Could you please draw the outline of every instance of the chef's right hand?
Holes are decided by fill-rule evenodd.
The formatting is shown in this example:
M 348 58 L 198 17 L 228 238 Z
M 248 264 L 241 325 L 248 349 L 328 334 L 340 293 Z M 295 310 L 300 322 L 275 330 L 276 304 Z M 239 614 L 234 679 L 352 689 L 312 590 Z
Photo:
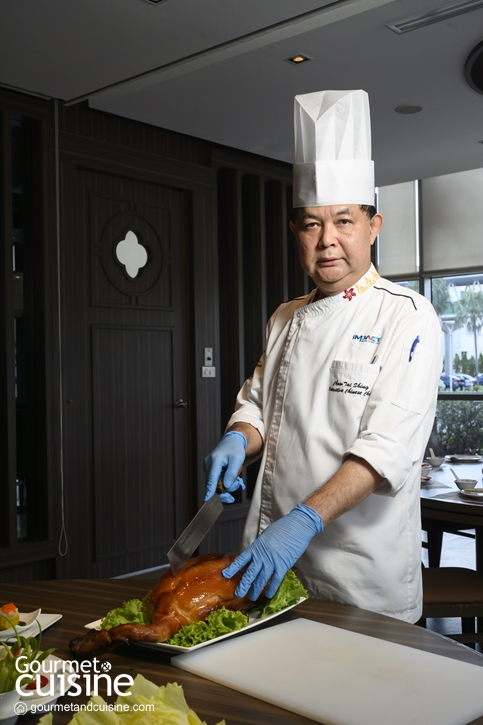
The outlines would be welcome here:
M 216 491 L 219 479 L 223 477 L 223 486 L 226 491 L 219 496 L 223 503 L 233 503 L 235 499 L 229 494 L 240 488 L 244 489 L 245 485 L 242 478 L 238 476 L 239 471 L 245 460 L 245 454 L 247 439 L 243 434 L 237 431 L 229 431 L 222 438 L 216 447 L 204 461 L 204 468 L 206 475 L 206 491 L 204 500 L 206 501 L 212 497 Z

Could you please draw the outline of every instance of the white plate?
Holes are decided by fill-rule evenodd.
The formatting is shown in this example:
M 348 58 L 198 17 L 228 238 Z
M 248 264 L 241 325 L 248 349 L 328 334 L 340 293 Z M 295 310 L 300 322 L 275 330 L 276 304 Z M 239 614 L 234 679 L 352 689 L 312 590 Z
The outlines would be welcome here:
M 33 622 L 27 627 L 18 632 L 23 635 L 28 634 L 28 636 L 37 636 L 39 632 L 38 631 L 37 621 L 41 628 L 42 632 L 63 617 L 61 614 L 40 613 L 36 621 Z M 9 644 L 13 644 L 16 640 L 15 636 L 8 635 L 8 632 L 13 632 L 13 629 L 1 631 L 0 636 L 0 640 L 5 641 Z M 1 636 L 7 633 L 7 637 Z
M 302 602 L 306 600 L 306 597 L 301 597 L 298 602 L 289 606 L 274 614 L 262 618 L 258 618 L 253 614 L 249 614 L 249 619 L 248 624 L 241 629 L 220 636 L 202 643 L 189 647 L 168 644 L 163 642 L 157 643 L 152 643 L 136 641 L 131 643 L 152 649 L 175 653 L 182 653 L 191 652 L 216 642 L 238 635 L 263 624 L 285 613 Z M 84 626 L 89 629 L 100 629 L 100 624 L 103 619 L 99 619 Z M 259 610 L 252 610 L 259 615 Z
M 41 612 L 40 608 L 32 612 L 28 613 L 19 612 L 20 621 L 26 623 L 22 626 L 19 625 L 15 627 L 20 635 L 34 625 L 38 618 Z M 10 628 L 0 631 L 0 640 L 5 640 L 9 639 L 12 635 L 15 636 L 15 632 L 12 626 Z
M 477 488 L 475 489 L 468 489 L 460 490 L 459 492 L 462 496 L 466 497 L 471 498 L 483 499 L 483 488 Z
M 445 456 L 446 459 L 455 462 L 479 462 L 483 459 L 479 455 L 461 454 L 456 454 L 454 455 L 449 455 Z

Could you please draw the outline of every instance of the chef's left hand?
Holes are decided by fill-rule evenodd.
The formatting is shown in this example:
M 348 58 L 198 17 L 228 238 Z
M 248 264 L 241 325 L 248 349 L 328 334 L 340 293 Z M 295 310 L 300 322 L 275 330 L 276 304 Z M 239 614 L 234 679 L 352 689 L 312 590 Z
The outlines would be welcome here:
M 268 581 L 272 579 L 265 595 L 269 598 L 275 594 L 284 576 L 305 551 L 312 538 L 323 530 L 322 518 L 314 509 L 304 504 L 299 504 L 285 516 L 269 525 L 255 541 L 222 572 L 223 576 L 230 578 L 248 564 L 247 568 L 235 592 L 236 596 L 241 598 L 248 592 L 249 598 L 254 601 L 259 597 Z

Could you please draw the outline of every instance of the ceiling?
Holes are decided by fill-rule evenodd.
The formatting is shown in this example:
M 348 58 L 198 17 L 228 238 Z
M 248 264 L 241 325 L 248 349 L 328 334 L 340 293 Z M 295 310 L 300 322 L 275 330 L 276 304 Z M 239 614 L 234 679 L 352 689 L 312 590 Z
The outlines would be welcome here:
M 483 8 L 397 36 L 385 24 L 455 2 L 451 0 L 214 0 L 164 0 L 156 5 L 140 0 L 3 0 L 0 16 L 0 85 L 72 103 L 88 99 L 90 107 L 290 163 L 293 158 L 293 97 L 297 94 L 328 89 L 366 89 L 370 98 L 376 183 L 382 185 L 483 167 L 483 96 L 470 88 L 463 78 L 463 64 L 469 52 L 483 37 Z M 396 113 L 394 109 L 404 103 L 423 106 L 421 113 L 406 115 Z M 284 61 L 298 53 L 313 59 L 297 66 Z

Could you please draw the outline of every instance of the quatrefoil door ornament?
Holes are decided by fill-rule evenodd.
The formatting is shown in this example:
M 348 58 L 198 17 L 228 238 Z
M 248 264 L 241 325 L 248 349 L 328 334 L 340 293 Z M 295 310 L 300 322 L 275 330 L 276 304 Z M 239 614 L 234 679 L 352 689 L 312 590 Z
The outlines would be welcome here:
M 132 279 L 136 278 L 140 270 L 147 264 L 148 258 L 147 250 L 139 241 L 138 237 L 135 232 L 129 230 L 126 234 L 124 239 L 118 243 L 115 250 L 116 256 L 119 261 L 125 268 L 126 272 Z
M 147 210 L 151 218 L 129 210 L 123 209 L 108 216 L 104 211 L 111 212 L 112 199 L 107 205 L 103 197 L 94 197 L 92 203 L 94 217 L 93 226 L 102 224 L 102 230 L 98 238 L 93 233 L 93 269 L 92 300 L 94 305 L 125 306 L 169 306 L 171 301 L 170 266 L 165 269 L 165 254 L 160 232 L 170 229 L 163 215 L 164 209 L 151 208 Z M 169 238 L 165 241 L 169 244 Z

